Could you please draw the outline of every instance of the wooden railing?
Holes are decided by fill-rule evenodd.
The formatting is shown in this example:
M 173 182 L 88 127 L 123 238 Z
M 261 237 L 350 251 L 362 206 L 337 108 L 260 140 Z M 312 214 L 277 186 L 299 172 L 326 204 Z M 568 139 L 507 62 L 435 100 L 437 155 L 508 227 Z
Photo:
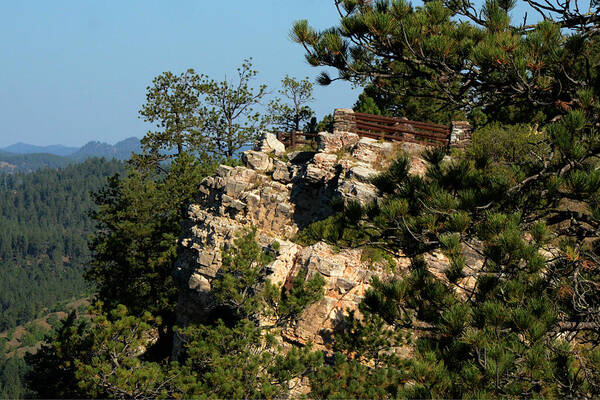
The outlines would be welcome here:
M 352 132 L 358 134 L 359 136 L 389 141 L 395 141 L 410 142 L 428 145 L 448 145 L 450 141 L 451 130 L 449 126 L 416 121 L 400 118 L 388 117 L 356 112 L 351 110 L 337 109 L 335 115 L 334 132 L 339 131 Z M 299 131 L 293 132 L 277 132 L 277 137 L 288 149 L 315 141 L 318 135 L 317 133 L 307 133 Z
M 300 145 L 311 143 L 315 141 L 318 135 L 317 133 L 307 133 L 300 131 L 294 131 L 292 132 L 276 132 L 277 139 L 284 144 L 287 148 L 293 148 Z
M 450 127 L 443 125 L 427 123 L 398 118 L 380 116 L 369 114 L 355 112 L 354 115 L 356 126 L 356 133 L 360 136 L 385 140 L 411 142 L 418 143 L 442 144 L 448 145 L 450 136 Z

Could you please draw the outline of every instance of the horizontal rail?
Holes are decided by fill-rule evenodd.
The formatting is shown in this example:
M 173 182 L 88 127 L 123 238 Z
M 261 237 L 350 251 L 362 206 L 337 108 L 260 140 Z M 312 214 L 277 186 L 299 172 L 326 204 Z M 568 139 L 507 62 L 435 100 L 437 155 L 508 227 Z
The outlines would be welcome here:
M 436 134 L 443 135 L 449 135 L 451 129 L 447 128 L 444 129 L 440 128 L 433 128 L 421 126 L 406 121 L 400 122 L 396 122 L 392 124 L 386 123 L 385 124 L 373 121 L 368 121 L 365 119 L 357 119 L 355 124 L 369 124 L 375 127 L 379 128 L 384 127 L 389 129 L 392 128 L 408 127 L 416 131 L 423 131 Z
M 396 132 L 409 133 L 413 133 L 419 135 L 426 135 L 431 136 L 436 138 L 447 139 L 450 133 L 441 133 L 421 130 L 411 129 L 399 126 L 387 126 L 370 123 L 367 122 L 357 121 L 356 125 L 358 129 L 363 129 L 381 131 L 393 133 Z
M 435 130 L 439 130 L 445 132 L 450 132 L 449 126 L 443 125 L 423 122 L 397 118 L 393 117 L 380 116 L 371 114 L 361 113 L 355 112 L 354 115 L 357 120 L 365 120 L 388 123 L 391 124 L 407 124 L 412 125 L 416 127 L 421 127 L 427 129 Z
M 412 135 L 413 137 L 408 136 L 404 135 L 394 135 L 380 134 L 367 131 L 357 131 L 357 134 L 362 137 L 366 137 L 376 139 L 383 139 L 393 141 L 397 141 L 417 143 L 422 143 L 427 141 L 436 143 L 445 144 L 449 143 L 447 139 L 433 138 L 425 137 L 417 135 Z

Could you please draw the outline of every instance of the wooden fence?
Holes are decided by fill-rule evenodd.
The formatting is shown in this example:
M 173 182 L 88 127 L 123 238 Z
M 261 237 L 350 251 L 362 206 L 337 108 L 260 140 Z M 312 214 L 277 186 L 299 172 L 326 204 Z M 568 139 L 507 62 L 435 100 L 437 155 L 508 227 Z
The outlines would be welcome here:
M 356 112 L 349 110 L 336 110 L 334 130 L 354 132 L 360 136 L 389 141 L 399 141 L 433 145 L 449 145 L 451 129 L 449 126 L 409 120 L 401 118 L 388 117 Z M 277 137 L 288 149 L 315 141 L 318 135 L 314 133 L 297 132 L 277 132 Z
M 398 118 L 380 116 L 355 112 L 354 115 L 356 126 L 356 132 L 359 136 L 368 137 L 385 140 L 398 141 L 444 145 L 449 144 L 450 134 L 450 127 L 443 125 L 427 123 Z

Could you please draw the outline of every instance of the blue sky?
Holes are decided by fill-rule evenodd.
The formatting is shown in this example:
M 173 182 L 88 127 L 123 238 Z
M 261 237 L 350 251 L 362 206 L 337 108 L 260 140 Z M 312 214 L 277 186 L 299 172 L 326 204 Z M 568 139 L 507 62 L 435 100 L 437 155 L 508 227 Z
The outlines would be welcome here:
M 218 80 L 233 74 L 244 58 L 253 57 L 254 66 L 260 73 L 256 84 L 265 83 L 275 95 L 284 75 L 315 78 L 322 69 L 310 67 L 305 61 L 303 49 L 287 37 L 294 20 L 307 18 L 318 30 L 338 24 L 338 17 L 333 0 L 54 0 L 0 0 L 0 148 L 20 141 L 39 145 L 60 144 L 79 146 L 91 140 L 99 140 L 112 143 L 131 136 L 142 137 L 150 127 L 138 118 L 137 112 L 144 101 L 146 88 L 155 76 L 165 71 L 178 73 L 190 68 Z M 319 118 L 336 108 L 353 106 L 359 92 L 345 82 L 336 82 L 328 87 L 315 87 L 315 101 L 312 106 Z M 519 7 L 512 13 L 514 20 L 521 20 L 525 8 Z
M 60 144 L 78 146 L 94 139 L 112 143 L 130 136 L 142 137 L 150 127 L 137 117 L 137 111 L 144 100 L 145 90 L 155 76 L 165 71 L 181 72 L 190 67 L 219 81 L 227 74 L 232 75 L 245 57 L 252 57 L 259 74 L 257 83 L 266 83 L 274 93 L 285 74 L 300 77 L 315 78 L 321 69 L 311 67 L 305 62 L 303 48 L 289 40 L 288 33 L 294 20 L 305 18 L 318 28 L 330 27 L 337 22 L 337 13 L 331 0 L 223 0 L 219 1 L 197 0 L 98 0 L 0 1 L 0 120 L 0 147 L 20 141 L 39 145 Z M 337 82 L 328 87 L 316 87 L 314 109 L 320 117 L 338 107 L 350 107 L 359 93 L 347 84 Z

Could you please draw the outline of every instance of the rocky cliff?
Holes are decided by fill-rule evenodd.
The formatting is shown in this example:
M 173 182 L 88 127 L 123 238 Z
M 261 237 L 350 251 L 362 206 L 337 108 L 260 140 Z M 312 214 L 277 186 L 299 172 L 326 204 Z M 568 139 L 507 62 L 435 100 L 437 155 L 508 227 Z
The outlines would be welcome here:
M 266 247 L 277 241 L 280 245 L 277 259 L 269 266 L 267 278 L 281 285 L 293 278 L 301 269 L 305 269 L 308 277 L 320 273 L 326 280 L 324 299 L 308 308 L 297 322 L 282 333 L 283 340 L 294 343 L 304 343 L 311 340 L 318 345 L 322 343 L 321 332 L 330 329 L 345 310 L 357 308 L 373 274 L 384 276 L 390 273 L 390 260 L 374 264 L 366 260 L 361 249 L 335 249 L 325 243 L 303 246 L 293 242 L 296 233 L 309 224 L 334 214 L 331 206 L 333 198 L 352 199 L 364 204 L 377 198 L 376 188 L 370 184 L 370 178 L 387 167 L 401 149 L 413 155 L 412 173 L 423 173 L 425 164 L 417 156 L 423 149 L 415 144 L 395 144 L 359 137 L 353 132 L 319 133 L 317 151 L 295 151 L 286 153 L 284 146 L 271 134 L 265 134 L 255 148 L 243 154 L 244 166 L 236 167 L 220 166 L 216 175 L 206 178 L 198 189 L 197 201 L 189 209 L 189 218 L 185 223 L 181 244 L 183 249 L 175 267 L 175 273 L 181 289 L 178 309 L 179 325 L 201 321 L 211 310 L 211 281 L 217 274 L 221 265 L 221 249 L 231 243 L 238 232 L 255 227 L 260 244 Z M 407 267 L 409 261 L 401 256 L 392 260 L 394 269 Z

